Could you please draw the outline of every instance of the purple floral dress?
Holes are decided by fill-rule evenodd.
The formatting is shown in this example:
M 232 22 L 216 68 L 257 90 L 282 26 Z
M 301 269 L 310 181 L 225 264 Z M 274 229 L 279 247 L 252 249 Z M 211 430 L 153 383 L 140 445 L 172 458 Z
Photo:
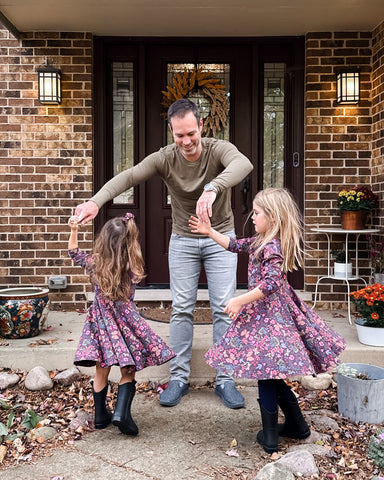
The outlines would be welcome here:
M 102 367 L 117 365 L 121 367 L 129 367 L 130 371 L 138 371 L 148 366 L 160 365 L 168 361 L 176 355 L 165 343 L 148 325 L 136 310 L 133 300 L 134 290 L 129 300 L 125 301 L 112 301 L 102 295 L 99 287 L 95 284 L 94 289 L 95 298 L 89 309 L 75 356 L 74 365 L 92 366 L 97 363 Z M 94 267 L 92 255 L 78 249 L 68 250 L 69 255 L 74 261 L 85 269 L 87 273 L 91 274 Z
M 345 341 L 322 320 L 319 316 L 300 300 L 288 282 L 286 274 L 280 268 L 283 262 L 280 240 L 274 239 L 266 245 L 257 259 L 252 244 L 254 238 L 238 240 L 231 238 L 228 250 L 235 252 L 249 252 L 248 279 L 249 291 L 258 286 L 265 296 L 263 299 L 244 306 L 238 316 L 228 328 L 221 341 L 213 345 L 205 356 L 207 363 L 216 369 L 235 377 L 259 379 L 283 379 L 298 375 L 315 374 L 327 371 L 338 363 L 338 355 L 345 349 Z

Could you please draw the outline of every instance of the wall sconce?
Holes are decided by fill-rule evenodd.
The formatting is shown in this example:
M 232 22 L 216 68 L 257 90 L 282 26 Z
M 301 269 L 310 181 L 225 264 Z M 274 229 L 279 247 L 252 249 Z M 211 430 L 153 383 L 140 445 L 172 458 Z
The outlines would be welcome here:
M 48 66 L 45 66 L 37 69 L 38 75 L 38 99 L 41 104 L 61 104 L 61 70 L 59 69 Z
M 360 74 L 358 71 L 345 71 L 337 74 L 337 103 L 342 104 L 357 104 L 360 99 L 360 88 L 359 84 Z

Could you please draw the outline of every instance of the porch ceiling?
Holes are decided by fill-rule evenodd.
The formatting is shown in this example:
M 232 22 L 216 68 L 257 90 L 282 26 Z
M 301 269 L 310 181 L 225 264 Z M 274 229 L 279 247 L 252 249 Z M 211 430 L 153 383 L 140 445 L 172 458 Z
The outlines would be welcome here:
M 371 31 L 384 20 L 384 0 L 187 0 L 4 0 L 0 0 L 0 11 L 20 32 L 35 31 L 84 31 L 99 35 L 144 36 L 261 36 L 302 35 L 308 32 L 322 31 Z

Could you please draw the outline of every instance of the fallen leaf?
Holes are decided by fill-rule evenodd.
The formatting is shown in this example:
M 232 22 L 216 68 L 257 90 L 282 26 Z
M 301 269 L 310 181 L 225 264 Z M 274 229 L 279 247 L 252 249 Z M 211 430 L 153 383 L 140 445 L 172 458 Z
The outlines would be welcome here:
M 229 450 L 228 450 L 225 452 L 227 456 L 236 457 L 240 456 L 239 455 L 237 451 L 233 449 Z
M 237 445 L 237 441 L 234 437 L 230 444 L 230 448 L 236 447 Z
M 7 447 L 5 445 L 1 445 L 0 448 L 0 463 L 2 463 L 4 459 L 7 452 Z

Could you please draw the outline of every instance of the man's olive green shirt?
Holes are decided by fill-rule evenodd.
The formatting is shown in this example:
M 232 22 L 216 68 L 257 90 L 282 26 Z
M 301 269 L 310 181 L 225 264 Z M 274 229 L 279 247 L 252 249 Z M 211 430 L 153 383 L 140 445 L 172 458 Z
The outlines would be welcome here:
M 171 196 L 172 218 L 173 225 L 172 232 L 184 236 L 193 237 L 188 222 L 191 215 L 195 215 L 197 201 L 203 192 L 204 185 L 211 182 L 217 190 L 217 195 L 213 205 L 213 214 L 211 220 L 212 227 L 222 233 L 228 232 L 234 228 L 234 223 L 231 205 L 231 188 L 241 182 L 253 169 L 251 162 L 230 142 L 209 138 L 201 138 L 202 152 L 199 158 L 193 162 L 188 161 L 182 154 L 176 144 L 171 144 L 148 156 L 135 166 L 120 173 L 105 184 L 91 199 L 100 207 L 126 190 L 154 176 L 160 176 L 166 185 Z

